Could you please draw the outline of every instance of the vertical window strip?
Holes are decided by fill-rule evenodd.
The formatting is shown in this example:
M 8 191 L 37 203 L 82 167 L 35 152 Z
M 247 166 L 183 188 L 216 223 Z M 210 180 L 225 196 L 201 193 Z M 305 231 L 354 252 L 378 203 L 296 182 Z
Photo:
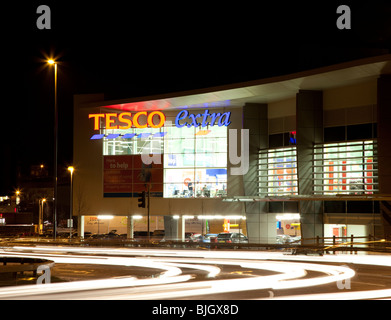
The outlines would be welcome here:
M 277 196 L 298 195 L 298 189 L 297 166 L 296 147 L 285 147 L 283 148 L 269 149 L 261 150 L 259 154 L 258 182 L 259 196 Z
M 378 192 L 377 145 L 376 140 L 365 140 L 361 141 L 356 141 L 336 143 L 320 144 L 314 146 L 313 178 L 314 184 L 314 194 L 319 195 L 327 195 L 344 194 L 349 195 L 372 194 Z

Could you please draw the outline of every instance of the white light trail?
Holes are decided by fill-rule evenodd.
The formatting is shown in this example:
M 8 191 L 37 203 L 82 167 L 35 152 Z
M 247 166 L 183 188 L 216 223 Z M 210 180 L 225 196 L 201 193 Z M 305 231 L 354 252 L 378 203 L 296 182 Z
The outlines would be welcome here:
M 276 290 L 309 287 L 346 280 L 354 277 L 355 273 L 350 267 L 323 263 L 346 263 L 391 266 L 391 256 L 383 255 L 336 255 L 314 256 L 299 256 L 285 255 L 280 252 L 180 250 L 125 248 L 100 248 L 52 247 L 22 247 L 4 248 L 4 255 L 47 258 L 58 263 L 72 263 L 132 266 L 157 269 L 161 270 L 159 278 L 138 279 L 130 276 L 117 279 L 111 279 L 80 281 L 75 282 L 0 288 L 0 298 L 5 299 L 10 298 L 41 295 L 50 298 L 48 294 L 63 293 L 63 297 L 78 299 L 78 292 L 88 290 L 107 290 L 112 289 L 108 295 L 103 291 L 101 297 L 97 291 L 95 298 L 110 299 L 171 299 L 229 292 L 269 289 Z M 215 279 L 200 281 L 188 281 L 192 279 L 192 275 L 183 275 L 181 269 L 197 269 L 207 273 L 207 277 L 212 278 L 218 276 L 222 270 L 217 265 L 227 265 L 253 269 L 274 271 L 278 274 L 258 276 L 254 275 L 235 279 Z M 391 297 L 391 290 L 382 290 L 338 292 L 330 294 L 311 294 L 275 298 L 280 299 L 367 299 Z M 308 271 L 320 272 L 320 276 L 303 278 Z M 65 255 L 59 253 L 73 253 L 79 255 Z M 73 291 L 72 295 L 67 296 L 67 292 Z M 88 256 L 84 254 L 92 254 L 100 256 Z M 35 251 L 29 254 L 25 251 Z M 120 287 L 121 291 L 114 291 Z M 79 296 L 83 300 L 81 292 Z

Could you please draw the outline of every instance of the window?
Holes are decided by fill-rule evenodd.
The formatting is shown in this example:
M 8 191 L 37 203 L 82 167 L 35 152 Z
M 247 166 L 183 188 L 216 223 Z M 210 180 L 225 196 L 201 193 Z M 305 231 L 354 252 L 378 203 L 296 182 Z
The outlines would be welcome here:
M 358 140 L 371 139 L 375 139 L 377 134 L 377 123 L 365 123 L 367 124 L 349 125 L 345 126 L 329 127 L 324 128 L 324 142 L 347 141 Z
M 314 150 L 314 193 L 322 195 L 343 194 L 355 195 L 366 194 L 372 194 L 378 190 L 377 163 L 377 145 L 375 140 L 360 141 L 324 144 L 315 145 Z
M 298 194 L 297 163 L 296 152 L 296 147 L 287 147 L 283 148 L 261 150 L 259 157 L 259 196 L 273 196 L 294 195 Z
M 145 129 L 131 128 L 126 130 L 114 129 L 107 130 L 102 128 L 102 132 L 106 136 L 103 140 L 103 155 L 132 155 L 145 153 L 152 154 L 159 154 L 163 153 L 163 139 L 167 132 L 166 128 L 146 128 Z
M 101 129 L 101 133 L 106 135 L 103 141 L 103 155 L 132 155 L 145 153 L 152 154 L 163 154 L 163 178 L 163 197 L 220 197 L 226 195 L 227 189 L 227 127 L 225 126 L 179 128 L 170 125 L 160 128 L 147 128 L 143 129 L 131 128 L 126 130 L 110 129 L 111 130 Z
M 283 133 L 275 134 L 270 134 L 269 137 L 269 148 L 275 148 L 289 146 L 296 145 L 296 131 L 292 131 Z
M 219 197 L 227 194 L 227 128 L 224 126 L 220 127 L 214 126 L 208 128 L 196 127 L 186 127 L 180 128 L 174 127 L 168 128 L 168 133 L 164 140 L 164 197 Z

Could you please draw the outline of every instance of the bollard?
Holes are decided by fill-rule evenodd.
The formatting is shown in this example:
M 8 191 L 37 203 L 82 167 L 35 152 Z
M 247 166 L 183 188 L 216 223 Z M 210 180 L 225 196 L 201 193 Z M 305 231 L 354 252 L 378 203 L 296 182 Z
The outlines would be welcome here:
M 333 248 L 334 246 L 335 247 L 336 243 L 336 237 L 337 236 L 333 235 Z M 334 248 L 333 253 L 334 254 L 336 254 L 335 249 L 335 248 Z

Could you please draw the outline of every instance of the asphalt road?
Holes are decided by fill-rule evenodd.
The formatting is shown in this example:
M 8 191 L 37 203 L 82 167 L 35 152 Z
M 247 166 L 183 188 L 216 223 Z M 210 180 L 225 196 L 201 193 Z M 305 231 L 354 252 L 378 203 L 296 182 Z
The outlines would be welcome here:
M 0 287 L 0 299 L 37 299 L 41 300 L 60 299 L 91 299 L 120 300 L 124 299 L 147 300 L 161 299 L 178 300 L 297 299 L 330 299 L 334 300 L 347 299 L 384 299 L 391 298 L 391 255 L 360 254 L 356 255 L 344 254 L 317 256 L 291 255 L 280 252 L 272 252 L 228 250 L 190 250 L 123 248 L 93 248 L 37 246 L 37 247 L 5 247 L 0 249 L 0 256 L 12 256 L 39 257 L 54 260 L 56 265 L 51 271 L 51 283 L 7 286 Z

